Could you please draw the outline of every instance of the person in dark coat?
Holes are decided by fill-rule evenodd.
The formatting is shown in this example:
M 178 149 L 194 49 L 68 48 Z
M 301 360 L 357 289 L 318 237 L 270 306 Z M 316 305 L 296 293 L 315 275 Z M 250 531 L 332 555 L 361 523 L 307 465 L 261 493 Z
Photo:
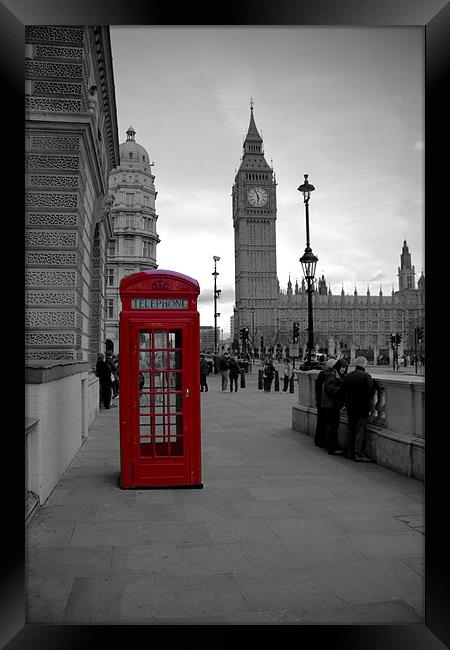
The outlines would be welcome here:
M 337 360 L 332 358 L 326 362 L 326 368 L 320 371 L 316 379 L 315 388 L 315 397 L 317 412 L 316 431 L 315 429 L 314 441 L 315 445 L 322 448 L 327 448 L 326 433 L 326 425 L 324 413 L 321 406 L 321 396 L 323 384 L 332 367 L 336 364 Z
M 222 383 L 222 392 L 226 391 L 228 387 L 229 377 L 229 353 L 224 353 L 219 359 L 219 372 L 221 373 Z
M 205 354 L 202 353 L 200 356 L 200 391 L 203 392 L 203 391 L 207 392 L 208 390 L 207 380 L 208 368 L 208 363 L 206 359 Z
M 105 360 L 105 355 L 102 353 L 98 353 L 98 356 L 96 366 L 96 375 L 99 379 L 100 389 L 100 399 L 105 409 L 109 409 L 111 400 L 111 369 L 109 364 Z
M 324 416 L 326 435 L 326 442 L 328 454 L 332 455 L 338 453 L 343 453 L 344 449 L 339 449 L 338 440 L 338 430 L 340 418 L 340 411 L 344 403 L 343 378 L 347 371 L 348 365 L 345 360 L 339 359 L 329 371 L 326 376 L 322 386 L 321 399 L 321 406 Z
M 114 377 L 114 380 L 111 385 L 112 389 L 113 399 L 117 398 L 119 393 L 118 367 L 116 358 L 111 354 L 106 353 L 106 362 L 109 366 L 111 372 Z
M 367 444 L 366 437 L 366 426 L 368 417 L 370 413 L 372 400 L 375 390 L 375 385 L 371 376 L 365 369 L 368 363 L 366 357 L 360 356 L 355 361 L 355 370 L 349 373 L 344 378 L 343 382 L 345 398 L 345 402 L 348 418 L 348 427 L 349 435 L 348 446 L 346 456 L 352 460 L 366 462 L 374 462 L 365 452 Z
M 263 367 L 263 372 L 264 392 L 270 392 L 272 383 L 275 373 L 275 368 L 271 359 L 272 358 L 268 358 Z
M 230 388 L 230 392 L 233 392 L 233 386 L 234 384 L 236 393 L 238 389 L 238 379 L 241 373 L 241 368 L 235 356 L 231 356 L 229 362 L 229 370 Z

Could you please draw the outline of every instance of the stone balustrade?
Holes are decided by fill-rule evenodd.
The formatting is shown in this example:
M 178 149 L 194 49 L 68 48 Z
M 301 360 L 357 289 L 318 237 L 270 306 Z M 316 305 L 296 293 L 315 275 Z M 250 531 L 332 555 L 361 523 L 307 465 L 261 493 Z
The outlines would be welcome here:
M 368 455 L 381 465 L 405 475 L 424 481 L 425 455 L 425 381 L 424 376 L 371 373 L 376 384 L 376 388 L 367 427 L 368 439 Z M 292 428 L 313 437 L 315 432 L 317 417 L 317 411 L 315 401 L 315 382 L 319 371 L 313 370 L 308 372 L 296 371 L 298 382 L 298 403 L 292 407 Z M 345 448 L 348 434 L 346 413 L 344 408 L 341 413 L 338 435 L 339 444 Z

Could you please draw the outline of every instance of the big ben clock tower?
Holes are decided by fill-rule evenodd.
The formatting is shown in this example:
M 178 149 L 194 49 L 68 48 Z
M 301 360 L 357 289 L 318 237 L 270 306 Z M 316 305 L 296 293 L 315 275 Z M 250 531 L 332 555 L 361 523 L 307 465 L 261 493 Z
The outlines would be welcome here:
M 259 347 L 262 336 L 266 345 L 274 345 L 277 329 L 277 308 L 279 292 L 276 265 L 276 183 L 273 170 L 265 160 L 263 149 L 263 141 L 257 129 L 254 118 L 252 102 L 249 128 L 243 144 L 243 153 L 239 169 L 236 174 L 232 190 L 234 238 L 235 242 L 235 297 L 234 340 L 239 340 L 239 332 L 242 327 L 249 327 L 250 341 L 255 347 Z M 253 334 L 256 339 L 252 343 Z

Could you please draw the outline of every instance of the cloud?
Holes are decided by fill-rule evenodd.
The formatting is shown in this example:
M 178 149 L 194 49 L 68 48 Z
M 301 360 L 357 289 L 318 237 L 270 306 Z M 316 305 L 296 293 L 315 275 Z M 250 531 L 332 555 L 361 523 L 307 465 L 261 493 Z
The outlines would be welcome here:
M 388 279 L 385 273 L 384 273 L 380 270 L 376 272 L 372 274 L 372 275 L 369 279 L 369 281 L 384 281 Z

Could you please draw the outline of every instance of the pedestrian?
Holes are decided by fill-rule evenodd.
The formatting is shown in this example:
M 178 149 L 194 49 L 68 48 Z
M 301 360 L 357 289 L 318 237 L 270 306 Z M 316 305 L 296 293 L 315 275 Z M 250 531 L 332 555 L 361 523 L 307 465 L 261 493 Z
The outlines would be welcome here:
M 284 384 L 282 392 L 287 393 L 293 373 L 293 365 L 288 356 L 285 360 L 284 371 Z
M 201 392 L 205 391 L 206 393 L 208 390 L 207 380 L 208 368 L 208 363 L 206 359 L 205 354 L 201 353 L 200 358 L 200 388 Z
M 364 356 L 356 357 L 355 364 L 355 370 L 349 373 L 345 376 L 343 381 L 345 398 L 345 403 L 348 419 L 348 430 L 349 434 L 346 455 L 351 460 L 367 462 L 373 462 L 371 458 L 366 454 L 367 440 L 366 427 L 368 417 L 370 413 L 372 400 L 375 390 L 375 385 L 371 376 L 365 369 L 367 365 L 367 360 Z
M 118 397 L 119 391 L 118 370 L 116 358 L 113 354 L 107 354 L 106 361 L 110 368 L 113 379 L 111 385 L 112 389 L 113 399 L 115 399 Z
M 235 387 L 235 393 L 238 389 L 238 379 L 241 373 L 241 368 L 239 364 L 235 355 L 231 355 L 229 362 L 229 370 L 230 388 L 230 392 L 233 392 L 233 384 Z
M 104 409 L 109 409 L 111 400 L 111 372 L 110 365 L 106 362 L 104 353 L 99 352 L 96 364 L 96 375 L 99 379 L 100 391 L 100 404 L 103 404 Z
M 227 391 L 229 380 L 229 353 L 224 353 L 219 359 L 219 372 L 221 373 L 222 385 L 222 392 Z
M 273 364 L 272 360 L 269 356 L 266 360 L 263 366 L 263 372 L 264 392 L 270 392 L 272 383 L 275 373 L 275 368 Z
M 321 400 L 321 407 L 323 412 L 326 430 L 326 442 L 328 455 L 332 455 L 338 453 L 343 453 L 344 450 L 339 448 L 338 441 L 338 431 L 340 419 L 340 411 L 344 403 L 343 378 L 347 371 L 348 365 L 344 359 L 339 359 L 328 372 L 322 385 Z
M 321 396 L 323 384 L 330 370 L 336 364 L 337 360 L 333 358 L 329 358 L 326 363 L 326 368 L 320 371 L 317 376 L 315 386 L 315 397 L 317 412 L 316 428 L 314 438 L 315 445 L 322 448 L 327 448 L 325 415 L 321 406 Z

